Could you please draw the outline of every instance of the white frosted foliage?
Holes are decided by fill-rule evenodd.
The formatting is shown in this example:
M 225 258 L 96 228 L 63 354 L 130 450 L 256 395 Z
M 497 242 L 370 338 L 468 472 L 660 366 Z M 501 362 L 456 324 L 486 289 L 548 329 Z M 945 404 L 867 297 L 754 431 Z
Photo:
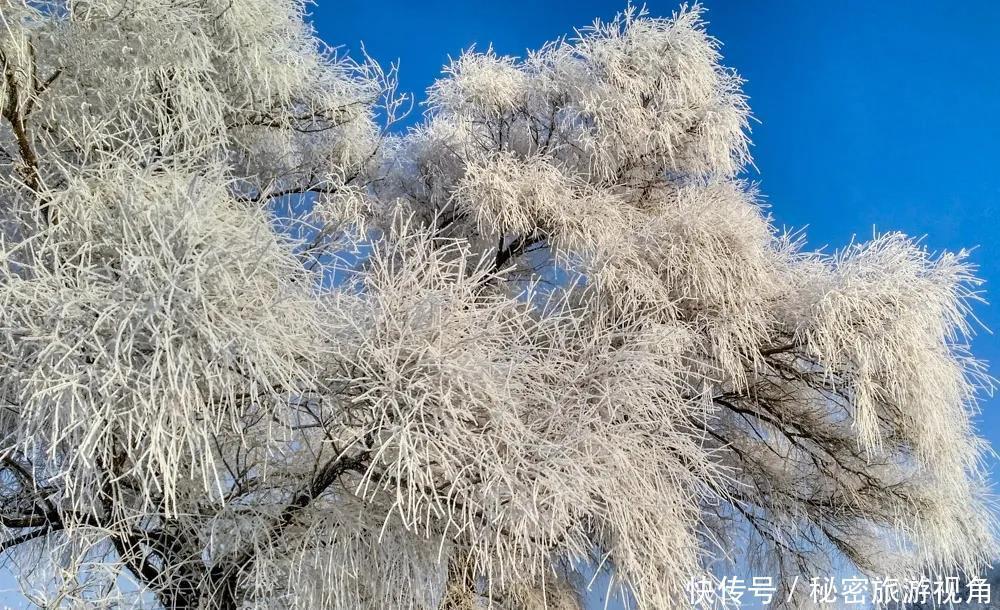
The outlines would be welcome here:
M 426 117 L 404 133 L 387 133 L 403 108 L 391 70 L 333 53 L 315 38 L 299 0 L 0 0 L 0 352 L 0 543 L 31 602 L 51 608 L 572 610 L 587 596 L 585 574 L 602 571 L 613 592 L 645 609 L 688 607 L 687 583 L 749 564 L 787 584 L 844 566 L 877 577 L 978 569 L 996 550 L 994 517 L 973 416 L 990 379 L 967 346 L 979 283 L 966 252 L 936 254 L 901 234 L 879 235 L 831 254 L 805 251 L 800 236 L 778 232 L 755 187 L 746 181 L 749 111 L 737 73 L 725 67 L 696 5 L 662 20 L 634 7 L 520 58 L 469 50 L 451 63 L 429 91 Z M 801 607 L 808 601 L 781 593 L 781 604 Z

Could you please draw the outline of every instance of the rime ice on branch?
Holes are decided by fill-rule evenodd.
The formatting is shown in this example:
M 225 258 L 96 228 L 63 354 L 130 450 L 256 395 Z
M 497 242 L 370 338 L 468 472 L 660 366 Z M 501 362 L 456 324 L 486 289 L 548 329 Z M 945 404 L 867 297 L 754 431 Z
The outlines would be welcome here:
M 400 106 L 391 72 L 336 56 L 315 39 L 298 0 L 89 0 L 26 3 L 0 0 L 0 221 L 0 544 L 33 602 L 51 607 L 278 608 L 578 608 L 581 563 L 601 564 L 642 608 L 683 607 L 685 584 L 735 560 L 756 561 L 788 583 L 846 562 L 867 573 L 904 578 L 923 571 L 977 570 L 996 548 L 981 457 L 988 448 L 971 427 L 978 392 L 989 379 L 967 350 L 969 306 L 978 284 L 963 253 L 934 255 L 900 234 L 884 235 L 832 255 L 804 252 L 798 239 L 776 231 L 752 187 L 738 177 L 748 162 L 747 107 L 738 75 L 724 67 L 696 7 L 659 20 L 635 9 L 519 59 L 468 51 L 431 88 L 426 119 L 403 136 L 386 135 Z

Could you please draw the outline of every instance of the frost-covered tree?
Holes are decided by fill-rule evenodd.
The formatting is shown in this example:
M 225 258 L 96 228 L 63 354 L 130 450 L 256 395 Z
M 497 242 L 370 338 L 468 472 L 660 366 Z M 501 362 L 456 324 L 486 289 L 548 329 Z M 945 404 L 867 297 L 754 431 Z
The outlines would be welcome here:
M 724 67 L 696 7 L 659 20 L 633 9 L 518 60 L 489 53 L 464 53 L 431 90 L 425 121 L 400 137 L 386 134 L 399 105 L 391 78 L 372 63 L 339 58 L 314 38 L 299 0 L 0 0 L 0 204 L 4 223 L 0 255 L 0 546 L 30 599 L 42 607 L 284 608 L 565 609 L 580 606 L 581 567 L 604 569 L 641 609 L 684 607 L 687 584 L 734 563 L 754 562 L 790 583 L 843 564 L 880 576 L 978 569 L 996 546 L 981 457 L 988 448 L 971 427 L 977 393 L 988 379 L 966 348 L 970 302 L 978 284 L 963 253 L 934 255 L 900 234 L 885 235 L 835 254 L 806 253 L 797 239 L 776 232 L 751 186 L 738 178 L 747 163 L 747 109 L 737 76 Z

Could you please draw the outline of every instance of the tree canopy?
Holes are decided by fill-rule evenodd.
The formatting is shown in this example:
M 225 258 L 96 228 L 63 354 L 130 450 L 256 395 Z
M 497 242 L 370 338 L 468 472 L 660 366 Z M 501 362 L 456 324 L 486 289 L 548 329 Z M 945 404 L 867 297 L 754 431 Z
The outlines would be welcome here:
M 563 609 L 580 607 L 580 566 L 599 566 L 639 608 L 683 607 L 687 583 L 747 561 L 787 582 L 845 564 L 884 577 L 980 568 L 995 550 L 995 528 L 982 460 L 989 447 L 972 426 L 978 394 L 991 380 L 968 350 L 970 311 L 979 283 L 965 253 L 933 253 L 903 234 L 886 234 L 831 254 L 805 250 L 800 235 L 779 232 L 746 175 L 749 111 L 738 74 L 726 67 L 695 6 L 661 19 L 633 7 L 518 59 L 469 51 L 450 64 L 429 92 L 425 119 L 402 134 L 391 127 L 406 102 L 396 92 L 393 74 L 368 59 L 339 56 L 316 38 L 300 0 L 0 0 L 0 545 L 29 599 L 41 607 L 284 608 Z

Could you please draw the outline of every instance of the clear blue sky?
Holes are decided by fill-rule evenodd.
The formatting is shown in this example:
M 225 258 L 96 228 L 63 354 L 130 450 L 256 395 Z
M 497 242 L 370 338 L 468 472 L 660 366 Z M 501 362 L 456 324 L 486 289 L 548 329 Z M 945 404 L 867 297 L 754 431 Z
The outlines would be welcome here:
M 986 297 L 998 304 L 976 308 L 984 325 L 1000 333 L 1000 152 L 1000 1 L 972 0 L 959 3 L 916 1 L 705 0 L 710 33 L 722 42 L 725 63 L 741 72 L 757 123 L 753 125 L 755 173 L 779 226 L 806 228 L 810 247 L 841 248 L 851 240 L 894 229 L 922 237 L 932 250 L 977 247 L 972 257 L 985 281 Z M 596 17 L 611 18 L 625 3 L 606 0 L 506 0 L 499 2 L 418 2 L 349 0 L 335 3 L 321 1 L 312 11 L 321 38 L 355 52 L 363 40 L 368 52 L 382 63 L 401 60 L 401 89 L 415 93 L 419 101 L 448 59 L 473 44 L 484 50 L 491 43 L 499 53 L 516 55 L 591 22 Z M 979 429 L 1000 449 L 1000 399 L 985 398 Z M 1000 362 L 1000 338 L 982 330 L 974 342 L 975 355 L 992 363 Z M 654 15 L 668 16 L 678 5 L 669 1 L 651 1 L 646 5 Z M 1000 466 L 994 463 L 995 480 L 1000 481 Z M 992 365 L 993 375 L 1000 377 L 1000 365 Z

